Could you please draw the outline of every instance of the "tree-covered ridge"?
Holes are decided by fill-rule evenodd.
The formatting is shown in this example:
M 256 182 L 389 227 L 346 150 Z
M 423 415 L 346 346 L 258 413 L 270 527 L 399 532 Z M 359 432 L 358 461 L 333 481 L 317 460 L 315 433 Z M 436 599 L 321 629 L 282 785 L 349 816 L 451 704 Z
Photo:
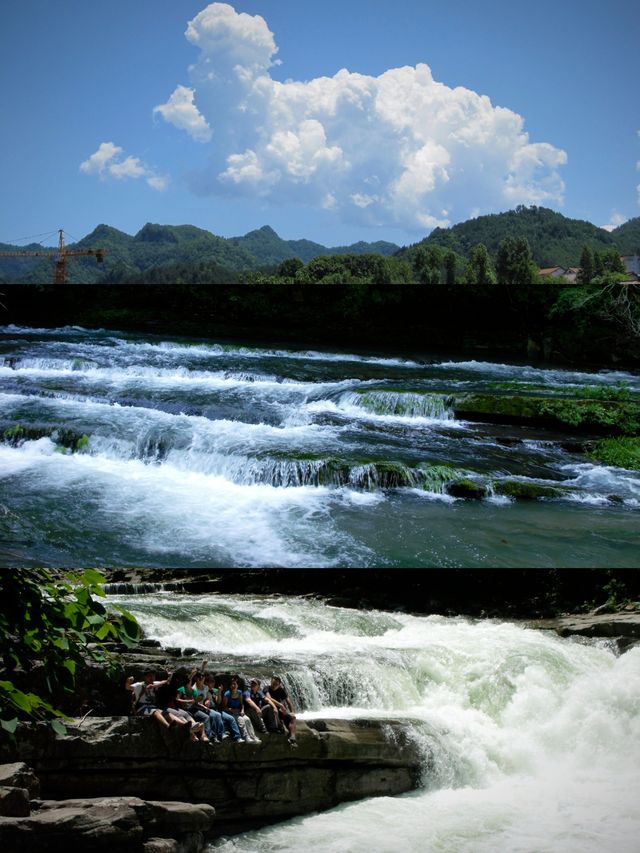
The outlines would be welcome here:
M 320 256 L 336 255 L 377 254 L 388 256 L 395 254 L 399 249 L 397 245 L 389 242 L 381 241 L 371 244 L 362 241 L 349 246 L 327 247 L 309 240 L 284 240 L 268 225 L 250 232 L 243 237 L 233 238 L 233 242 L 253 255 L 262 266 L 275 266 L 290 258 L 296 257 L 302 260 L 305 264 Z
M 132 236 L 106 225 L 100 225 L 92 232 L 77 243 L 68 245 L 70 249 L 104 248 L 106 252 L 104 263 L 100 265 L 92 258 L 80 258 L 71 260 L 67 267 L 67 278 L 70 283 L 95 283 L 100 282 L 117 283 L 138 280 L 150 269 L 179 265 L 193 265 L 198 268 L 202 263 L 239 271 L 256 269 L 259 265 L 254 257 L 230 241 L 193 226 L 169 226 L 147 223 L 136 235 Z M 54 262 L 47 259 L 19 279 L 27 284 L 52 281 Z
M 42 263 L 42 259 L 31 257 L 22 258 L 10 257 L 5 258 L 0 258 L 0 281 L 10 281 L 19 276 L 23 276 L 35 267 Z M 33 243 L 18 247 L 10 244 L 0 243 L 0 252 L 10 252 L 15 251 L 32 252 L 44 250 L 41 244 Z
M 420 247 L 438 246 L 469 259 L 475 246 L 483 244 L 491 255 L 496 255 L 500 245 L 506 238 L 526 239 L 531 247 L 533 261 L 541 268 L 557 266 L 578 267 L 583 248 L 586 244 L 593 250 L 601 251 L 617 246 L 616 231 L 612 234 L 586 221 L 571 219 L 549 209 L 538 207 L 525 207 L 521 206 L 512 211 L 478 217 L 447 229 L 437 228 L 420 243 L 401 251 L 400 255 L 411 259 Z
M 640 217 L 636 217 L 623 224 L 610 233 L 622 255 L 640 255 Z

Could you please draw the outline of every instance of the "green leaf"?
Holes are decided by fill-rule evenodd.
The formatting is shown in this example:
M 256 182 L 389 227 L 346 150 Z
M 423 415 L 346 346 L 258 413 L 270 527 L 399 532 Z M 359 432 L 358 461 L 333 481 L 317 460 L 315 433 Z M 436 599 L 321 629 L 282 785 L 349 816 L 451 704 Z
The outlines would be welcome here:
M 76 669 L 76 661 L 69 659 L 64 661 L 63 665 L 71 674 L 71 675 L 75 677 Z
M 122 609 L 121 614 L 122 628 L 127 636 L 132 639 L 137 639 L 140 635 L 140 628 L 138 623 L 134 616 L 129 612 Z
M 50 722 L 51 727 L 55 733 L 61 736 L 67 736 L 67 730 L 64 724 L 59 720 L 55 719 Z
M 86 588 L 82 587 L 75 590 L 75 596 L 78 602 L 84 607 L 88 605 L 90 601 L 90 591 Z
M 88 586 L 97 586 L 102 585 L 106 582 L 106 578 L 98 571 L 93 569 L 89 569 L 84 571 L 81 578 L 81 582 Z
M 105 595 L 104 591 L 102 587 L 106 581 L 105 577 L 97 571 L 92 569 L 84 571 L 80 579 L 80 582 L 90 589 L 92 593 L 101 596 Z
M 11 734 L 14 734 L 17 728 L 18 722 L 18 718 L 14 718 L 9 720 L 0 719 L 0 727 L 7 732 Z
M 96 633 L 96 638 L 101 641 L 105 639 L 112 631 L 112 627 L 110 623 L 105 622 L 102 626 Z
M 8 685 L 8 689 L 5 690 L 7 699 L 13 706 L 29 713 L 32 709 L 32 704 L 28 696 L 28 695 L 17 689 L 14 685 L 9 682 L 3 682 L 1 686 Z

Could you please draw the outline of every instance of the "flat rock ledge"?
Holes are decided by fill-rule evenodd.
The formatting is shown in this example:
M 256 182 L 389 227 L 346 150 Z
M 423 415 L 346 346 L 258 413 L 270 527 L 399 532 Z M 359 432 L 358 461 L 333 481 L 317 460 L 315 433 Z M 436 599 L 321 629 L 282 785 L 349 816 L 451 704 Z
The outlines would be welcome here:
M 628 612 L 622 611 L 610 613 L 601 613 L 595 612 L 582 615 L 573 614 L 552 619 L 541 619 L 526 623 L 528 627 L 550 630 L 554 631 L 563 637 L 575 636 L 589 638 L 603 638 L 613 640 L 621 653 L 640 644 L 640 612 L 633 610 Z
M 45 853 L 85 853 L 112 852 L 125 853 L 201 853 L 207 843 L 215 818 L 215 810 L 210 805 L 169 802 L 153 802 L 134 797 L 107 797 L 91 799 L 54 801 L 33 801 L 31 812 L 27 817 L 0 817 L 0 844 L 4 853 L 16 853 L 27 849 Z
M 0 761 L 24 761 L 35 771 L 45 803 L 31 799 L 31 816 L 0 818 L 0 848 L 4 853 L 22 846 L 19 832 L 30 832 L 50 820 L 61 826 L 60 837 L 89 837 L 93 832 L 86 823 L 95 820 L 115 835 L 103 849 L 89 842 L 85 848 L 164 853 L 165 846 L 149 847 L 151 837 L 175 837 L 164 831 L 150 835 L 156 825 L 158 809 L 165 809 L 164 826 L 209 838 L 241 832 L 366 797 L 403 794 L 419 786 L 428 755 L 411 737 L 407 724 L 399 721 L 361 720 L 299 720 L 297 746 L 292 746 L 282 734 L 263 734 L 259 743 L 234 744 L 230 738 L 219 744 L 191 743 L 184 728 L 161 730 L 152 720 L 127 717 L 89 718 L 68 727 L 67 737 L 56 737 L 46 725 L 19 726 L 15 743 L 0 742 Z M 189 806 L 211 819 L 211 826 L 183 830 L 180 806 Z M 123 847 L 117 839 L 121 821 L 128 826 L 139 826 L 134 847 Z M 166 847 L 167 852 L 199 850 L 192 837 L 178 841 L 183 847 Z M 86 849 L 73 844 L 73 853 Z M 115 820 L 106 820 L 112 808 Z M 63 849 L 41 846 L 42 851 Z M 50 814 L 58 812 L 60 823 Z

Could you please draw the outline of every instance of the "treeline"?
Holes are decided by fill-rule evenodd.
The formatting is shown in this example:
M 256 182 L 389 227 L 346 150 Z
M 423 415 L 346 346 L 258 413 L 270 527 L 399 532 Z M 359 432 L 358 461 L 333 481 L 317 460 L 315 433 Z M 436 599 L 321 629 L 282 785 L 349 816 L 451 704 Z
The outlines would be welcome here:
M 494 256 L 483 243 L 472 246 L 468 260 L 455 252 L 435 244 L 420 244 L 411 255 L 389 257 L 373 254 L 332 256 L 316 258 L 306 265 L 298 258 L 286 259 L 276 270 L 249 272 L 239 277 L 239 282 L 251 284 L 420 284 L 426 285 L 489 284 L 532 285 L 544 281 L 527 238 L 509 236 L 500 241 Z M 582 250 L 581 261 L 582 269 L 578 277 L 580 284 L 604 284 L 626 279 L 626 271 L 619 253 L 614 247 L 598 251 L 585 244 Z

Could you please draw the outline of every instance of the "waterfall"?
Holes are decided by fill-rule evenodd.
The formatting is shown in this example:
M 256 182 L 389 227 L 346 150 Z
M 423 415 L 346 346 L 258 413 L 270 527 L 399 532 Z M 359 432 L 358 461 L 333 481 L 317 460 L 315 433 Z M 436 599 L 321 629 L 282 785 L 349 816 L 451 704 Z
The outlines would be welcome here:
M 410 418 L 423 418 L 448 421 L 454 419 L 452 408 L 452 398 L 448 396 L 425 393 L 363 390 L 356 393 L 345 393 L 340 398 L 340 404 L 360 408 L 372 414 L 383 416 L 394 416 Z
M 212 668 L 246 674 L 276 671 L 282 676 L 301 717 L 399 719 L 424 757 L 423 789 L 403 797 L 364 800 L 338 809 L 216 843 L 214 849 L 227 851 L 294 851 L 309 843 L 320 851 L 346 850 L 390 852 L 397 847 L 397 826 L 403 826 L 402 842 L 426 851 L 545 851 L 598 853 L 611 848 L 628 853 L 636 850 L 639 826 L 637 768 L 640 755 L 640 647 L 619 656 L 609 641 L 576 642 L 509 623 L 335 608 L 309 598 L 218 595 L 186 596 L 158 593 L 114 598 L 137 616 L 148 635 L 165 646 L 189 646 L 210 658 Z

